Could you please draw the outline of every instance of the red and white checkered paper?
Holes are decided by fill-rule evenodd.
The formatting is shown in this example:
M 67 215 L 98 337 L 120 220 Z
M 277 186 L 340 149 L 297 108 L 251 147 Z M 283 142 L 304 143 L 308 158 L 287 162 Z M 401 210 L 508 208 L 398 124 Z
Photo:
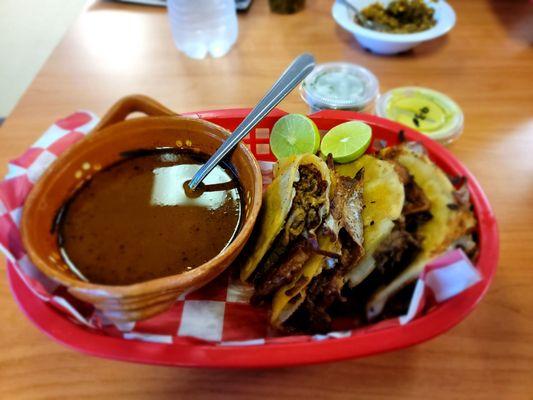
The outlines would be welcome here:
M 91 306 L 72 297 L 65 288 L 47 278 L 32 264 L 23 248 L 19 228 L 23 205 L 28 194 L 45 169 L 64 151 L 71 145 L 84 137 L 98 123 L 98 118 L 90 112 L 80 111 L 58 121 L 47 130 L 39 140 L 20 157 L 10 162 L 8 172 L 4 180 L 0 182 L 0 248 L 11 265 L 34 294 L 60 311 L 74 323 L 83 325 L 90 329 L 126 339 L 163 343 L 208 343 L 214 345 L 251 345 L 275 343 L 300 342 L 329 339 L 354 335 L 358 330 L 332 332 L 326 335 L 278 336 L 268 328 L 268 310 L 251 307 L 249 303 L 251 288 L 233 279 L 228 271 L 205 287 L 177 299 L 171 309 L 148 320 L 118 326 L 111 323 Z M 418 281 L 407 314 L 364 328 L 364 332 L 376 330 L 407 323 L 423 313 L 432 305 L 449 299 L 481 280 L 480 275 L 461 250 L 455 250 L 444 255 L 427 266 Z M 271 181 L 272 162 L 260 162 L 265 186 Z M 251 148 L 261 154 L 257 155 L 260 159 L 262 153 L 251 143 Z M 268 134 L 263 127 L 258 134 Z

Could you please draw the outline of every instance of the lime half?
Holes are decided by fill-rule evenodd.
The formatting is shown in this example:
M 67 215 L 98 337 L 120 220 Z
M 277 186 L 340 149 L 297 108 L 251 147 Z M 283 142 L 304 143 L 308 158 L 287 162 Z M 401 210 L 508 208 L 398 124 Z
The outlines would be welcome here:
M 320 137 L 318 129 L 314 122 L 309 118 L 300 114 L 288 114 L 277 121 L 272 130 L 270 136 L 270 146 L 273 154 L 278 159 L 294 155 L 309 153 L 314 154 L 318 151 L 320 144 Z
M 349 121 L 336 126 L 327 132 L 327 134 L 323 137 L 320 150 L 324 156 L 332 154 L 334 161 L 340 163 L 347 163 L 353 161 L 362 155 L 370 145 L 372 136 L 372 130 L 370 126 L 360 121 Z

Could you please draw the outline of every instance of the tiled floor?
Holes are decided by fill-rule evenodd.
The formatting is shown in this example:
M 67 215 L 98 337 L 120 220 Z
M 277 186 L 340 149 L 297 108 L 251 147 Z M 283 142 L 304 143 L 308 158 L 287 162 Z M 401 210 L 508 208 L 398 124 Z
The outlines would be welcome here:
M 87 0 L 0 0 L 0 126 L 3 117 L 7 117 L 34 77 L 73 21 L 82 10 Z

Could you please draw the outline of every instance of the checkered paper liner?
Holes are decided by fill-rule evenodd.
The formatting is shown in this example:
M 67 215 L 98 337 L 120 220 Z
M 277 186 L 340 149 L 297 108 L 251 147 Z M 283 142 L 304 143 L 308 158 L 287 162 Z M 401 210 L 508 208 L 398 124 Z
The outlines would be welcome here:
M 0 250 L 5 254 L 8 263 L 17 273 L 33 294 L 56 309 L 73 323 L 82 325 L 97 332 L 126 339 L 170 344 L 179 343 L 222 345 L 253 345 L 275 343 L 304 342 L 345 337 L 405 324 L 426 312 L 436 304 L 455 296 L 481 280 L 480 274 L 462 251 L 456 250 L 449 252 L 428 264 L 418 280 L 406 315 L 354 330 L 331 332 L 325 335 L 279 336 L 268 327 L 268 310 L 253 307 L 248 303 L 253 289 L 238 282 L 228 270 L 208 285 L 194 292 L 180 296 L 169 310 L 144 321 L 118 325 L 113 324 L 91 306 L 72 297 L 65 288 L 43 275 L 30 261 L 23 247 L 19 228 L 24 201 L 35 183 L 48 166 L 67 148 L 84 137 L 98 123 L 98 117 L 89 111 L 79 111 L 55 123 L 22 155 L 9 163 L 7 176 L 0 183 Z M 254 132 L 244 141 L 260 161 L 265 187 L 271 182 L 273 162 L 267 161 L 272 159 L 268 146 L 268 130 L 263 128 Z

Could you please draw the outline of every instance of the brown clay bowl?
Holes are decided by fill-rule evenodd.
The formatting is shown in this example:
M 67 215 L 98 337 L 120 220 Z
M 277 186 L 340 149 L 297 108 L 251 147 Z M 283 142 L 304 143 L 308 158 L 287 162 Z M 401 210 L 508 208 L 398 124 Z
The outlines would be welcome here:
M 227 268 L 242 249 L 250 235 L 261 206 L 262 179 L 259 165 L 250 151 L 241 143 L 232 154 L 231 160 L 243 190 L 245 202 L 244 221 L 240 231 L 232 243 L 213 259 L 190 271 L 175 275 L 130 285 L 112 286 L 89 283 L 81 280 L 71 271 L 60 256 L 56 234 L 52 229 L 58 210 L 81 184 L 99 170 L 119 160 L 124 151 L 161 147 L 188 148 L 211 154 L 220 146 L 229 133 L 224 128 L 201 119 L 188 118 L 177 115 L 153 100 L 143 96 L 129 96 L 115 104 L 96 128 L 81 141 L 62 154 L 49 168 L 33 188 L 25 204 L 22 219 L 22 234 L 23 242 L 31 260 L 44 274 L 65 286 L 72 295 L 79 299 L 92 304 L 114 322 L 128 322 L 147 318 L 165 310 L 170 307 L 180 294 L 196 289 L 212 280 Z M 142 112 L 148 116 L 126 119 L 133 112 Z

